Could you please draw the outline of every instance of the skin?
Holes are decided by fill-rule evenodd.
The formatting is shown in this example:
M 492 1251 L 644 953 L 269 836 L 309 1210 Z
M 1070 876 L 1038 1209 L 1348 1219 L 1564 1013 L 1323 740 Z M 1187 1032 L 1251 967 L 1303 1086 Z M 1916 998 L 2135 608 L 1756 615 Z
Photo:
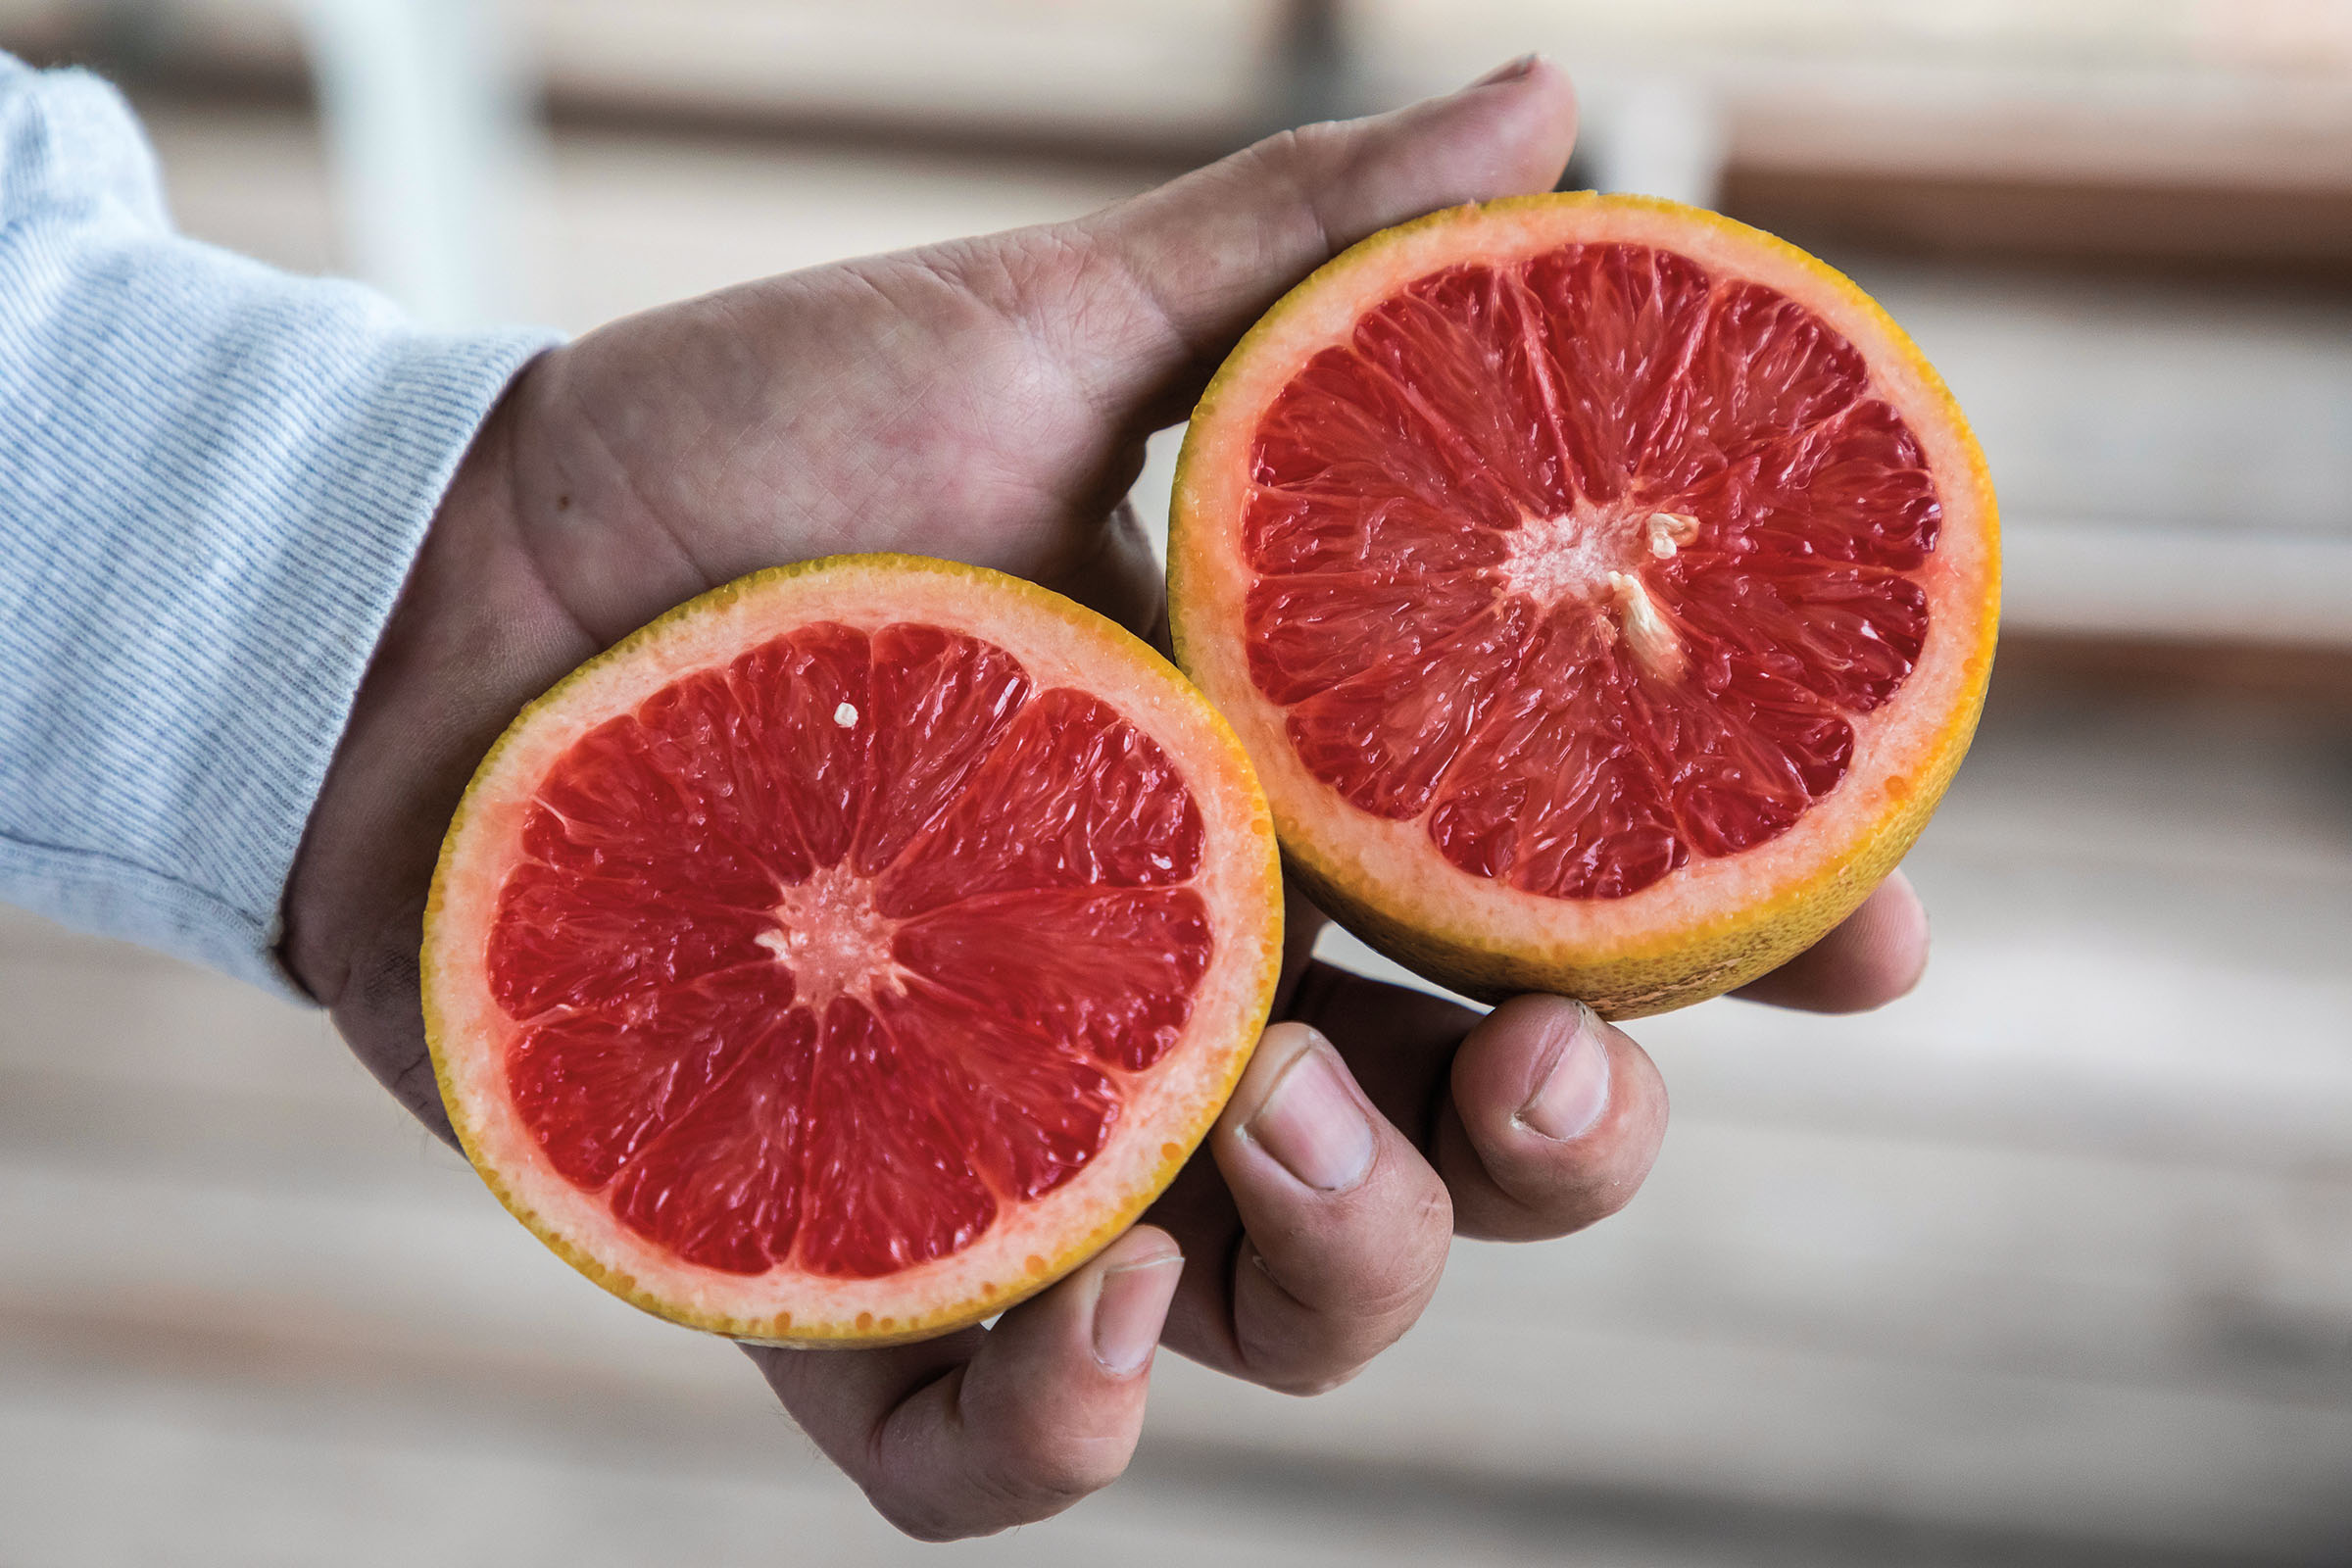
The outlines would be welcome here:
M 288 890 L 285 957 L 369 1069 L 424 1123 L 448 1137 L 423 1042 L 416 982 L 421 911 L 439 839 L 471 769 L 517 709 L 580 662 L 671 606 L 754 568 L 839 552 L 900 550 L 953 557 L 1034 578 L 1145 631 L 1158 627 L 1162 587 L 1125 496 L 1152 431 L 1181 418 L 1231 343 L 1284 291 L 1350 241 L 1441 206 L 1550 188 L 1574 139 L 1574 99 L 1564 74 L 1538 59 L 1392 116 L 1292 131 L 1088 219 L 761 280 L 618 321 L 537 360 L 518 376 L 480 431 L 446 497 L 373 660 L 317 807 Z M 1319 914 L 1294 901 L 1291 962 L 1264 1044 L 1204 1149 L 1150 1217 L 1095 1261 L 988 1328 L 881 1351 L 749 1351 L 791 1415 L 899 1528 L 930 1540 L 984 1534 L 1053 1515 L 1119 1475 L 1139 1436 L 1154 1341 L 1238 1378 L 1304 1395 L 1341 1384 L 1408 1329 L 1429 1301 L 1455 1235 L 1526 1241 L 1569 1235 L 1622 1208 L 1653 1163 L 1668 1112 L 1659 1073 L 1634 1041 L 1567 1000 L 1523 996 L 1485 1016 L 1311 961 Z M 1899 875 L 1812 952 L 1750 988 L 1758 1001 L 1829 1012 L 1874 1006 L 1909 990 L 1926 960 L 1925 917 Z M 1554 1067 L 1564 1088 L 1548 1117 L 1530 1105 Z

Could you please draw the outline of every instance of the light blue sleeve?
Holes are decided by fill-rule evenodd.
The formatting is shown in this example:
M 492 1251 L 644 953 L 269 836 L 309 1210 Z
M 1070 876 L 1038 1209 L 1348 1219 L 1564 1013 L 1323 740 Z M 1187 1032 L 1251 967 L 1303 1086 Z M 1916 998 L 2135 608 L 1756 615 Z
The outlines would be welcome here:
M 0 899 L 90 931 L 124 937 L 298 997 L 275 955 L 284 883 L 360 678 L 439 499 L 477 426 L 516 369 L 552 338 L 531 330 L 445 336 L 415 329 L 385 300 L 352 284 L 292 277 L 172 233 L 151 153 L 123 102 L 101 81 L 80 73 L 36 73 L 0 54 Z

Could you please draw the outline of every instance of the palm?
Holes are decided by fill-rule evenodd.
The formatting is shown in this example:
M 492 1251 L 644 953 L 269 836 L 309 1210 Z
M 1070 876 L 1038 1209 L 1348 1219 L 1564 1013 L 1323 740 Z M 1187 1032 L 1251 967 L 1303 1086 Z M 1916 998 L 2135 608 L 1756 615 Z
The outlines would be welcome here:
M 519 417 L 570 435 L 518 448 L 514 482 L 521 542 L 566 612 L 606 641 L 690 595 L 775 561 L 850 551 L 900 550 L 974 561 L 1078 592 L 1126 619 L 1149 612 L 1147 565 L 1132 531 L 1104 527 L 1139 464 L 1150 409 L 1104 385 L 1151 353 L 1154 327 L 1142 297 L 1081 252 L 1065 230 L 1042 229 L 812 270 L 625 320 L 584 339 L 523 383 Z M 1088 319 L 1087 342 L 1056 341 L 1058 323 Z
M 1573 118 L 1563 78 L 1541 68 L 1396 116 L 1285 137 L 1086 220 L 772 278 L 615 323 L 534 364 L 501 403 L 457 476 L 378 650 L 318 805 L 288 895 L 286 956 L 363 1059 L 421 1118 L 448 1136 L 423 1043 L 416 981 L 419 923 L 439 834 L 475 760 L 520 706 L 577 662 L 682 600 L 758 567 L 833 553 L 898 550 L 966 559 L 1057 586 L 1141 629 L 1157 613 L 1157 572 L 1123 504 L 1150 431 L 1176 418 L 1232 340 L 1280 293 L 1349 239 L 1437 206 L 1549 186 L 1565 159 Z M 990 1330 L 865 1355 L 757 1351 L 786 1406 L 896 1522 L 926 1536 L 971 1534 L 1046 1516 L 1116 1475 L 1136 1438 L 1152 1337 L 1238 1375 L 1300 1392 L 1342 1381 L 1409 1327 L 1433 1292 L 1452 1232 L 1528 1240 L 1574 1231 L 1623 1204 L 1654 1156 L 1666 1107 L 1654 1069 L 1632 1042 L 1559 999 L 1521 998 L 1488 1018 L 1306 962 L 1312 911 L 1294 910 L 1294 959 L 1271 1029 L 1209 1144 L 1143 1228 Z M 1901 989 L 1922 956 L 1916 907 L 1898 886 L 1779 979 L 1780 999 L 1810 1005 L 1864 1005 Z M 1546 1132 L 1535 1104 L 1562 1084 L 1573 1127 Z M 1143 1335 L 1133 1366 L 1104 1346 Z

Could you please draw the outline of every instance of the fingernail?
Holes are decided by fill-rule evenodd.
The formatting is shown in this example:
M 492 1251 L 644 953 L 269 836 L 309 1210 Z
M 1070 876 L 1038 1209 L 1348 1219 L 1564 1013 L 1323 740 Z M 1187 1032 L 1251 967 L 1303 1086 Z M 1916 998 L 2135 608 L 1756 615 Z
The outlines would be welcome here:
M 1094 1331 L 1095 1355 L 1105 1372 L 1120 1379 L 1134 1375 L 1148 1363 L 1160 1336 L 1166 1312 L 1181 1273 L 1182 1255 L 1167 1254 L 1145 1261 L 1113 1267 L 1103 1274 L 1095 1308 Z
M 1299 1052 L 1285 1069 L 1264 1102 L 1243 1130 L 1305 1186 L 1327 1193 L 1348 1189 L 1363 1178 L 1374 1155 L 1374 1135 L 1368 1119 L 1342 1077 L 1328 1046 L 1319 1043 Z
M 1574 1139 L 1589 1131 L 1606 1110 L 1610 1088 L 1610 1062 L 1600 1020 L 1591 1009 L 1577 1003 L 1577 1025 L 1567 1040 L 1558 1046 L 1536 1090 L 1520 1108 L 1515 1119 L 1542 1136 L 1562 1142 Z
M 1530 73 L 1544 56 L 1539 52 L 1531 52 L 1499 66 L 1470 84 L 1471 89 L 1494 85 L 1521 78 Z

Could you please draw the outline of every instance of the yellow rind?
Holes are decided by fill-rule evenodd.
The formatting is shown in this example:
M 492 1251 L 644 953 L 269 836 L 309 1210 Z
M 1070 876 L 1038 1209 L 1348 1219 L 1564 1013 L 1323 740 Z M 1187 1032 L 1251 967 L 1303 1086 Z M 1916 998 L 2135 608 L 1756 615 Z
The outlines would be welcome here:
M 1044 1269 L 882 1329 L 850 1322 L 781 1323 L 702 1312 L 668 1299 L 573 1245 L 528 1205 L 482 1156 L 464 1097 L 455 1091 L 448 1025 L 438 1004 L 434 929 L 444 906 L 444 892 L 476 799 L 501 785 L 501 760 L 539 715 L 561 709 L 565 693 L 598 668 L 628 659 L 672 625 L 786 580 L 848 567 L 908 570 L 962 577 L 983 591 L 1006 593 L 1101 638 L 1105 648 L 1199 711 L 1253 804 L 1250 824 L 1264 847 L 1267 899 L 1256 943 L 1254 1028 L 1263 1028 L 1280 976 L 1283 952 L 1281 866 L 1271 814 L 1248 755 L 1223 715 L 1151 646 L 1103 615 L 1037 584 L 984 567 L 906 554 L 876 553 L 822 558 L 753 572 L 679 605 L 583 663 L 520 710 L 478 764 L 444 838 L 425 910 L 420 985 L 426 1040 L 443 1104 L 473 1168 L 503 1206 L 564 1260 L 613 1295 L 655 1317 L 751 1344 L 785 1348 L 878 1347 L 932 1338 L 987 1319 L 1039 1293 L 1081 1265 L 1125 1232 L 1167 1188 L 1204 1139 L 1251 1057 L 1255 1038 L 1232 1054 L 1232 1067 L 1197 1127 L 1153 1129 L 1163 1143 L 1177 1149 L 1101 1223 L 1046 1257 Z
M 1503 952 L 1400 924 L 1296 850 L 1286 848 L 1285 866 L 1322 909 L 1373 949 L 1453 991 L 1492 1004 L 1529 991 L 1575 997 L 1607 1018 L 1623 1020 L 1662 1012 L 1718 996 L 1754 980 L 1803 952 L 1852 912 L 1903 858 L 1924 828 L 1967 747 L 1965 732 L 1904 808 L 1889 813 L 1870 834 L 1861 853 L 1773 899 L 1655 950 L 1609 956 L 1549 956 Z
M 1705 1001 L 1753 980 L 1806 950 L 1852 912 L 1898 863 L 1920 834 L 1970 747 L 1988 685 L 1999 622 L 1998 503 L 1981 448 L 1945 381 L 1877 301 L 1845 275 L 1791 243 L 1722 215 L 1656 197 L 1559 191 L 1447 208 L 1371 235 L 1340 254 L 1284 295 L 1238 342 L 1197 403 L 1174 473 L 1168 560 L 1171 641 L 1179 667 L 1203 685 L 1204 657 L 1215 651 L 1219 629 L 1197 623 L 1188 578 L 1194 530 L 1230 526 L 1231 519 L 1198 515 L 1194 466 L 1250 358 L 1292 310 L 1413 235 L 1513 212 L 1579 208 L 1658 213 L 1738 237 L 1744 244 L 1781 257 L 1886 334 L 1966 454 L 1967 473 L 1936 477 L 1968 488 L 1984 530 L 1987 562 L 1975 646 L 1965 658 L 1966 680 L 1930 754 L 1908 763 L 1907 790 L 1860 836 L 1852 851 L 1764 900 L 1658 941 L 1604 950 L 1508 950 L 1469 927 L 1446 929 L 1400 922 L 1380 906 L 1380 889 L 1365 886 L 1277 808 L 1276 822 L 1286 867 L 1322 909 L 1379 953 L 1462 995 L 1496 1002 L 1527 991 L 1575 996 L 1608 1018 L 1632 1018 Z

